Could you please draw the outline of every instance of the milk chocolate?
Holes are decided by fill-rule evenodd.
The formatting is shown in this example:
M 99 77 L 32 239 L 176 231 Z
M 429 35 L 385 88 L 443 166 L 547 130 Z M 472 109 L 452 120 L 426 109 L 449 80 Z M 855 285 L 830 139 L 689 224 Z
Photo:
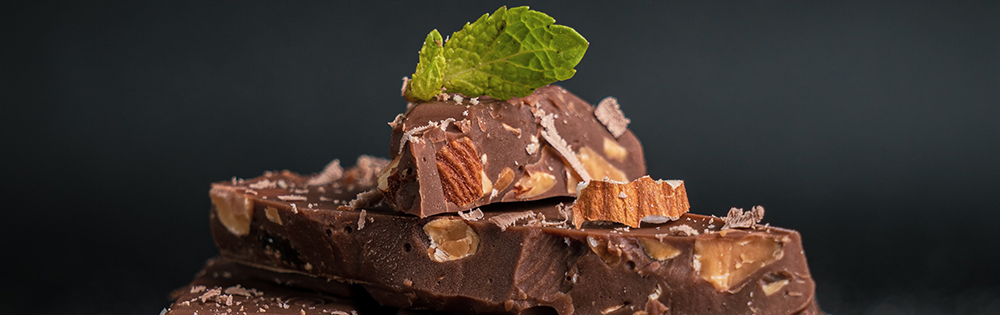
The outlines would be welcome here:
M 190 284 L 173 292 L 172 297 L 175 301 L 167 310 L 166 315 L 223 314 L 240 314 L 249 313 L 301 315 L 306 314 L 357 314 L 359 308 L 351 298 L 350 285 L 336 282 L 325 282 L 325 294 L 291 286 L 308 284 L 318 282 L 309 276 L 271 272 L 242 266 L 225 259 L 212 259 Z
M 174 291 L 170 296 L 174 302 L 163 315 L 259 314 L 284 315 L 347 315 L 382 314 L 413 315 L 418 313 L 380 306 L 365 293 L 348 284 L 294 273 L 283 273 L 244 266 L 223 258 L 214 258 L 209 260 L 191 283 Z M 328 292 L 323 293 L 308 287 L 321 287 Z
M 468 210 L 491 203 L 536 200 L 558 196 L 575 196 L 578 182 L 606 178 L 618 181 L 629 181 L 645 175 L 646 170 L 642 147 L 633 133 L 624 127 L 627 122 L 616 106 L 605 106 L 602 115 L 607 125 L 598 120 L 593 106 L 558 86 L 546 86 L 525 97 L 502 101 L 486 97 L 471 99 L 454 96 L 447 100 L 418 103 L 394 121 L 391 142 L 392 161 L 379 178 L 379 190 L 385 195 L 387 203 L 396 210 L 424 217 L 442 213 L 451 213 Z
M 460 313 L 549 314 L 765 314 L 821 314 L 814 298 L 815 285 L 810 275 L 799 234 L 792 230 L 759 225 L 723 231 L 724 219 L 684 213 L 679 220 L 633 228 L 616 225 L 584 224 L 583 229 L 572 229 L 569 206 L 573 198 L 551 198 L 532 202 L 492 204 L 473 211 L 423 218 L 401 214 L 385 206 L 354 209 L 343 205 L 367 187 L 355 186 L 348 188 L 339 180 L 320 187 L 306 185 L 310 178 L 283 171 L 250 180 L 214 184 L 211 230 L 223 257 L 258 267 L 304 274 L 361 285 L 381 304 L 398 308 L 449 311 Z M 247 234 L 234 233 L 220 218 L 249 204 Z

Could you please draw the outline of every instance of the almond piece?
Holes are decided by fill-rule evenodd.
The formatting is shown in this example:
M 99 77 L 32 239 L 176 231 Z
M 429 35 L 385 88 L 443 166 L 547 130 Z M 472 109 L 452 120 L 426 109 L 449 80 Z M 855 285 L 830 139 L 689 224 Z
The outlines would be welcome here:
M 703 279 L 709 282 L 719 291 L 735 291 L 749 275 L 783 257 L 783 243 L 759 233 L 755 233 L 740 237 L 724 237 L 713 235 L 709 235 L 697 238 L 694 245 L 693 265 L 696 273 Z M 777 284 L 778 288 L 784 284 Z
M 501 171 L 496 182 L 495 187 L 499 192 L 507 188 L 508 185 L 513 182 L 514 174 L 513 170 L 509 167 L 504 167 Z
M 655 239 L 640 238 L 639 242 L 645 252 L 649 257 L 658 261 L 665 261 L 677 257 L 681 252 L 680 250 L 665 242 Z
M 537 171 L 526 171 L 526 174 L 515 184 L 514 189 L 516 197 L 525 199 L 535 197 L 544 193 L 554 187 L 556 183 L 554 175 L 548 173 Z
M 476 253 L 480 240 L 478 235 L 464 220 L 454 217 L 445 217 L 428 222 L 423 228 L 424 232 L 428 236 L 430 243 L 428 249 L 428 255 L 434 261 L 439 262 L 443 262 L 465 258 Z
M 249 234 L 253 211 L 254 202 L 244 194 L 235 190 L 235 188 L 221 185 L 213 185 L 210 191 L 210 198 L 216 209 L 219 220 L 227 229 L 231 233 L 237 236 L 245 236 Z
M 619 222 L 634 228 L 638 228 L 642 219 L 651 215 L 656 215 L 671 218 L 677 218 L 690 209 L 683 181 L 677 180 L 653 180 L 648 176 L 644 176 L 629 183 L 593 180 L 585 184 L 580 190 L 578 198 L 573 207 L 573 216 L 574 224 L 578 229 L 583 222 L 599 220 Z
M 628 151 L 614 140 L 606 137 L 603 143 L 603 148 L 605 155 L 611 159 L 615 160 L 619 162 L 623 162 L 628 155 Z
M 611 180 L 624 182 L 629 180 L 623 172 L 611 164 L 599 154 L 588 146 L 583 146 L 577 154 L 577 157 L 590 177 L 595 180 L 600 180 L 604 178 L 607 178 Z
M 449 141 L 436 152 L 436 163 L 445 197 L 449 201 L 459 206 L 465 206 L 471 203 L 483 195 L 483 168 L 473 143 L 467 136 Z

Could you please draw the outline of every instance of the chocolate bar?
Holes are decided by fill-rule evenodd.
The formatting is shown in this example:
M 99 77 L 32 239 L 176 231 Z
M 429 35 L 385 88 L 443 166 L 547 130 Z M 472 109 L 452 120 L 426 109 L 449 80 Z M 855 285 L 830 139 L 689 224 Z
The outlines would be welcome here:
M 387 202 L 393 209 L 422 217 L 468 210 L 491 203 L 536 200 L 559 196 L 575 196 L 579 182 L 606 178 L 617 181 L 630 181 L 644 175 L 646 171 L 642 148 L 637 138 L 626 128 L 628 120 L 622 115 L 614 98 L 607 98 L 596 108 L 558 86 L 547 86 L 538 89 L 530 96 L 502 101 L 486 97 L 468 99 L 455 95 L 446 100 L 418 103 L 392 123 L 391 151 L 392 161 L 380 176 L 378 189 L 384 194 Z
M 357 209 L 346 205 L 367 188 L 355 178 L 340 178 L 321 185 L 308 184 L 318 176 L 305 177 L 286 171 L 253 179 L 213 184 L 212 192 L 211 231 L 223 257 L 262 268 L 303 274 L 361 285 L 382 305 L 408 309 L 427 309 L 463 313 L 550 314 L 821 314 L 814 298 L 815 286 L 809 272 L 799 234 L 792 230 L 755 224 L 764 210 L 735 211 L 725 219 L 684 213 L 678 220 L 632 228 L 608 223 L 588 222 L 580 229 L 572 229 L 571 198 L 549 198 L 532 202 L 494 204 L 470 211 L 424 218 L 399 213 L 384 205 Z
M 214 258 L 209 260 L 193 281 L 188 285 L 174 291 L 171 296 L 175 302 L 160 315 L 260 314 L 295 315 L 346 315 L 395 313 L 399 315 L 413 315 L 418 313 L 405 310 L 397 310 L 378 305 L 367 296 L 360 296 L 363 292 L 358 293 L 351 285 L 293 273 L 282 273 L 243 266 L 223 258 Z M 322 286 L 328 293 L 323 293 L 304 288 Z
M 334 282 L 325 283 L 325 293 L 317 293 L 292 286 L 318 282 L 310 277 L 296 274 L 284 274 L 245 267 L 224 259 L 212 259 L 188 286 L 175 290 L 171 295 L 175 301 L 167 310 L 166 315 L 223 314 L 286 314 L 290 315 L 315 314 L 342 314 L 358 314 L 358 307 L 354 301 L 350 299 L 350 285 Z

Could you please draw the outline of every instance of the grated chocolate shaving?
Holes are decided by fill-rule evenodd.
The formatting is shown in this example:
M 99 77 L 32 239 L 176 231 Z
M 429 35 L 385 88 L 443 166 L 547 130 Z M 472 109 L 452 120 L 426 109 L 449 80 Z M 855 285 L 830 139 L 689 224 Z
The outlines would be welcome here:
M 224 293 L 232 295 L 239 295 L 247 297 L 252 297 L 253 295 L 251 291 L 244 288 L 242 286 L 237 284 L 237 285 L 229 287 L 224 290 Z
M 348 203 L 348 207 L 355 209 L 373 207 L 384 199 L 384 195 L 376 188 L 370 190 L 359 193 L 356 198 L 352 200 Z
M 742 208 L 731 208 L 726 217 L 722 219 L 725 224 L 722 228 L 723 230 L 737 228 L 749 228 L 753 227 L 762 220 L 765 212 L 764 208 L 759 205 L 752 207 L 752 210 L 744 212 Z
M 605 97 L 598 105 L 594 111 L 595 115 L 600 122 L 605 125 L 609 131 L 616 139 L 626 132 L 630 120 L 624 116 L 616 99 L 612 97 Z
M 482 218 L 484 217 L 484 215 L 482 211 L 478 208 L 465 212 L 458 212 L 459 216 L 463 219 L 467 221 L 477 221 Z
M 282 201 L 306 201 L 307 197 L 299 195 L 280 195 L 276 197 Z
M 405 96 L 405 91 L 407 90 L 409 81 L 410 80 L 408 77 L 404 76 L 402 79 L 402 84 L 400 92 L 401 92 L 400 96 Z
M 506 213 L 495 216 L 488 220 L 500 227 L 502 231 L 516 223 L 519 220 L 535 217 L 535 212 L 528 210 L 530 211 L 526 211 L 514 213 Z
M 199 298 L 201 301 L 203 303 L 221 294 L 221 288 L 217 287 L 216 287 L 202 294 Z
M 676 226 L 671 226 L 669 229 L 670 232 L 675 234 L 676 235 L 681 235 L 690 236 L 699 235 L 699 232 L 690 226 L 688 225 L 680 225 Z
M 313 177 L 308 180 L 307 185 L 320 186 L 328 184 L 341 178 L 343 175 L 344 170 L 340 165 L 339 159 L 335 159 L 327 164 L 324 168 L 322 172 Z
M 559 135 L 554 123 L 554 119 L 552 114 L 546 114 L 540 108 L 537 115 L 541 115 L 540 125 L 542 126 L 542 136 L 567 162 L 573 169 L 576 173 L 580 175 L 580 179 L 585 182 L 591 180 L 592 178 L 565 140 Z
M 259 190 L 275 188 L 277 183 L 266 179 L 263 180 L 249 184 L 248 187 Z

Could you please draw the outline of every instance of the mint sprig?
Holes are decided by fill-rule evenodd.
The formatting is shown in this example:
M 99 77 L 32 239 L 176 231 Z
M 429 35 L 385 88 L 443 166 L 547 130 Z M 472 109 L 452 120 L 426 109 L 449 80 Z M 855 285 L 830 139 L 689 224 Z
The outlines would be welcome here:
M 577 72 L 574 68 L 581 60 L 590 43 L 570 27 L 554 24 L 555 20 L 546 14 L 523 7 L 508 9 L 502 6 L 492 14 L 485 14 L 473 23 L 468 23 L 459 31 L 454 33 L 446 43 L 436 29 L 429 33 L 420 52 L 419 62 L 405 94 L 410 100 L 429 100 L 441 92 L 443 87 L 450 93 L 459 93 L 471 97 L 486 95 L 498 99 L 527 96 L 537 88 L 559 81 L 571 78 Z

